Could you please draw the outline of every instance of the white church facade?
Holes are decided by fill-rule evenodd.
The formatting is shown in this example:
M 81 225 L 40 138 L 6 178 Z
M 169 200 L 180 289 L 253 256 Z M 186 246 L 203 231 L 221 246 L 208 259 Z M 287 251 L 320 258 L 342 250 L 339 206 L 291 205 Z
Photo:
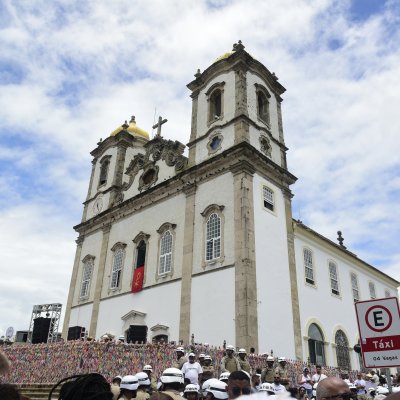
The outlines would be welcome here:
M 341 244 L 333 242 L 292 218 L 291 186 L 297 179 L 287 168 L 281 109 L 282 95 L 285 89 L 268 69 L 244 50 L 240 41 L 234 48 L 202 72 L 198 72 L 188 85 L 192 100 L 191 134 L 188 144 L 188 156 L 184 156 L 185 144 L 162 138 L 160 119 L 157 134 L 153 139 L 137 126 L 134 118 L 120 127 L 92 151 L 92 171 L 81 223 L 74 228 L 79 233 L 64 322 L 63 338 L 72 327 L 84 327 L 90 336 L 97 337 L 107 332 L 130 339 L 181 341 L 188 344 L 193 333 L 196 342 L 220 345 L 225 341 L 238 347 L 255 348 L 257 352 L 270 352 L 290 358 L 323 363 L 327 365 L 346 365 L 359 369 L 358 355 L 351 349 L 358 340 L 354 300 L 396 296 L 399 282 L 358 258 Z

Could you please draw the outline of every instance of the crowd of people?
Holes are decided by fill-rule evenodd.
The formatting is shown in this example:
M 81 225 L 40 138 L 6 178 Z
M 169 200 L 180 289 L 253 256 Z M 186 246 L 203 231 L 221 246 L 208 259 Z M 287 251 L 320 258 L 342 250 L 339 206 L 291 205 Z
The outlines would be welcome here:
M 195 400 L 234 399 L 242 395 L 259 394 L 259 396 L 283 396 L 305 400 L 318 399 L 318 391 L 322 392 L 321 399 L 332 400 L 354 400 L 383 399 L 388 395 L 387 380 L 373 371 L 364 374 L 354 371 L 343 371 L 318 365 L 310 367 L 301 362 L 291 361 L 282 356 L 248 354 L 244 348 L 237 350 L 231 345 L 221 348 L 199 345 L 186 348 L 169 344 L 157 344 L 135 345 L 123 343 L 122 340 L 115 342 L 105 338 L 100 342 L 80 341 L 62 342 L 51 344 L 12 346 L 4 347 L 4 368 L 0 377 L 0 393 L 5 388 L 10 389 L 9 383 L 57 383 L 53 388 L 61 386 L 59 400 L 80 400 L 94 398 L 114 400 L 129 400 L 133 398 L 140 400 Z M 346 395 L 326 396 L 324 391 L 331 381 L 346 384 Z M 391 379 L 390 383 L 396 387 L 396 379 Z

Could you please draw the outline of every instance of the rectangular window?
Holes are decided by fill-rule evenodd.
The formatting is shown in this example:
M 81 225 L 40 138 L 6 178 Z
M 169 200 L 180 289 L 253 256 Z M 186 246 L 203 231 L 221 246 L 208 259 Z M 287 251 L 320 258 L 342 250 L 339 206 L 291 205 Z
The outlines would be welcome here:
M 266 186 L 263 186 L 263 203 L 264 207 L 272 211 L 274 211 L 274 193 L 271 189 Z
M 354 301 L 358 301 L 359 299 L 359 292 L 357 275 L 355 273 L 351 273 L 351 280 L 353 296 Z
M 111 289 L 115 289 L 119 287 L 120 285 L 120 281 L 123 264 L 124 255 L 124 251 L 121 247 L 115 250 L 112 272 L 111 281 L 111 286 L 110 284 Z
M 166 231 L 162 237 L 161 239 L 160 246 L 159 272 L 159 274 L 162 274 L 167 273 L 171 271 L 172 251 L 172 235 L 170 231 Z
M 314 284 L 313 265 L 312 252 L 308 249 L 304 249 L 304 254 L 303 252 L 304 260 L 305 274 L 306 282 L 310 284 Z
M 390 291 L 389 290 L 385 290 L 385 298 L 387 298 L 391 297 Z
M 88 261 L 84 264 L 82 278 L 82 282 L 81 286 L 80 297 L 87 297 L 89 293 L 90 279 L 91 279 L 92 269 L 93 263 Z
M 369 287 L 370 297 L 371 299 L 375 299 L 376 297 L 375 286 L 373 282 L 369 282 Z
M 336 264 L 333 262 L 329 262 L 330 281 L 331 285 L 331 292 L 336 295 L 340 295 L 338 281 L 337 268 Z

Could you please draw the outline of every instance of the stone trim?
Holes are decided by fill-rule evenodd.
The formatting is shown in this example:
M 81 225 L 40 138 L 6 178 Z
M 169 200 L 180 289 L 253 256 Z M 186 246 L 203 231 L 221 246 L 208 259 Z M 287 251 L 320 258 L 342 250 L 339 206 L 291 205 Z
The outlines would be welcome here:
M 189 343 L 190 339 L 191 304 L 191 289 L 192 281 L 193 259 L 194 227 L 196 203 L 196 186 L 192 185 L 186 192 L 185 220 L 184 225 L 184 237 L 182 263 L 181 297 L 180 304 L 179 339 L 184 341 L 185 343 Z
M 209 156 L 216 153 L 221 150 L 224 137 L 220 131 L 217 131 L 210 135 L 208 142 L 206 146 L 208 151 L 208 154 Z M 214 150 L 211 146 L 214 139 L 219 139 L 220 141 L 218 144 L 218 145 Z
M 192 96 L 192 106 L 191 127 L 191 133 L 189 141 L 191 142 L 195 140 L 197 135 L 197 130 L 198 108 L 198 92 L 196 95 Z M 195 165 L 196 161 L 196 147 L 194 146 L 189 149 L 188 165 L 191 166 Z

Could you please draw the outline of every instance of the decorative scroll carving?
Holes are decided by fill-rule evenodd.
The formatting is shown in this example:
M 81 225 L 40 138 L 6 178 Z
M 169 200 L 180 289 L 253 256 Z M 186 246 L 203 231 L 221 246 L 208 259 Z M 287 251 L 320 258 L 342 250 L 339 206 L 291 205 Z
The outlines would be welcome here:
M 271 157 L 272 148 L 271 145 L 270 141 L 268 137 L 262 135 L 262 136 L 259 137 L 260 147 L 261 152 L 262 152 L 269 157 Z

